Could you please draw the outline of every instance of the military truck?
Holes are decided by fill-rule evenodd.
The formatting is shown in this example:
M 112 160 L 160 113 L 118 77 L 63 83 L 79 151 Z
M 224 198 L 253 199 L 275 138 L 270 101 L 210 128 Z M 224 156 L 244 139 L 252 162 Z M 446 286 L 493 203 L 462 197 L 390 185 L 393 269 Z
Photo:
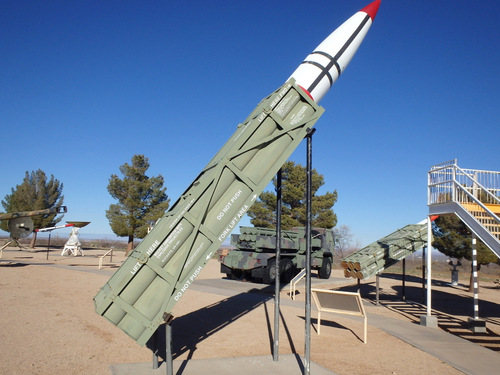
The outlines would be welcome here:
M 265 283 L 274 283 L 276 271 L 276 229 L 249 227 L 240 227 L 240 234 L 231 234 L 231 245 L 236 247 L 220 258 L 221 264 L 221 272 L 233 279 L 260 280 Z M 306 231 L 304 227 L 296 227 L 291 230 L 283 231 L 281 235 L 280 281 L 287 283 L 306 266 L 306 241 L 305 237 Z M 311 231 L 312 235 L 311 248 L 311 263 L 312 269 L 317 270 L 319 278 L 328 279 L 331 273 L 334 243 L 333 235 L 331 229 L 313 228 Z

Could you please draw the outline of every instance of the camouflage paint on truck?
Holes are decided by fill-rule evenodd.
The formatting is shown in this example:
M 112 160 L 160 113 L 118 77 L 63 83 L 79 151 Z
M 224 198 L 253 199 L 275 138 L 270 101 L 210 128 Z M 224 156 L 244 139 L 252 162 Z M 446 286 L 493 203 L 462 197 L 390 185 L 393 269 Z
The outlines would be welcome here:
M 240 227 L 240 234 L 232 234 L 230 244 L 236 248 L 230 251 L 226 256 L 221 256 L 221 272 L 232 278 L 258 279 L 266 283 L 273 283 L 275 274 L 276 230 L 267 228 Z M 287 231 L 282 231 L 281 240 L 281 252 L 280 269 L 281 281 L 288 282 L 306 266 L 306 241 L 305 236 L 306 232 L 304 227 L 297 227 Z M 334 242 L 332 231 L 328 229 L 318 228 L 312 228 L 311 252 L 312 268 L 317 270 L 320 278 L 329 279 L 331 272 Z

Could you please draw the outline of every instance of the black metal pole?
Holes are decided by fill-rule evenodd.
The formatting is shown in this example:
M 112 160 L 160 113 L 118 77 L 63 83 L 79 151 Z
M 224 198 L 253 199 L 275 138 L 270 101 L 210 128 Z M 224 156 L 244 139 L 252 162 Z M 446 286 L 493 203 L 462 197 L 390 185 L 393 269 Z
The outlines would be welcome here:
M 46 260 L 48 260 L 49 256 L 50 241 L 51 237 L 51 233 L 49 232 L 48 244 L 47 247 Z
M 306 319 L 305 326 L 305 350 L 304 373 L 306 375 L 310 375 L 310 359 L 311 355 L 310 351 L 311 331 L 311 217 L 312 195 L 311 187 L 312 185 L 312 136 L 316 129 L 309 130 L 307 137 L 307 161 L 306 176 L 307 180 L 306 189 L 306 292 L 305 315 Z
M 402 263 L 402 299 L 405 300 L 406 300 L 405 280 L 406 276 L 406 258 L 403 258 Z
M 153 336 L 153 343 L 154 347 L 153 354 L 153 369 L 158 369 L 159 365 L 158 345 L 159 341 L 158 337 L 159 335 L 158 329 L 157 329 Z
M 275 289 L 275 300 L 274 323 L 274 335 L 273 358 L 274 362 L 279 360 L 279 328 L 280 306 L 280 284 L 281 240 L 281 208 L 282 204 L 281 195 L 282 169 L 280 169 L 277 174 L 277 183 L 276 190 L 277 196 L 276 219 L 276 258 Z
M 379 275 L 377 272 L 376 277 L 376 306 L 380 305 L 379 304 Z
M 169 375 L 173 375 L 173 369 L 172 348 L 172 329 L 171 325 L 169 321 L 167 321 L 165 325 L 166 327 L 166 374 Z

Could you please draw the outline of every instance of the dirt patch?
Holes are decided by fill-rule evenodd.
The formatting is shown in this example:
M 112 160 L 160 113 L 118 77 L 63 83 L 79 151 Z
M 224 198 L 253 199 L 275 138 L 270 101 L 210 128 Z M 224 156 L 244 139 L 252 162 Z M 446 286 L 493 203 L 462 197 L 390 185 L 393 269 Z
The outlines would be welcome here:
M 98 269 L 98 259 L 106 250 L 85 251 L 85 257 L 61 257 L 59 252 L 51 251 L 47 260 L 44 248 L 30 253 L 5 249 L 0 264 L 0 291 L 2 327 L 0 331 L 0 347 L 2 354 L 0 374 L 109 374 L 109 365 L 115 363 L 151 362 L 153 356 L 150 349 L 139 346 L 119 329 L 95 313 L 92 299 L 124 258 L 122 254 L 115 254 L 112 263 L 105 259 L 103 269 Z M 191 287 L 174 309 L 174 359 L 193 359 L 263 355 L 271 355 L 274 304 L 271 290 L 267 299 L 254 299 L 250 293 L 229 296 L 198 291 Z M 339 374 L 419 374 L 423 373 L 460 374 L 457 370 L 426 353 L 372 326 L 368 327 L 368 344 L 363 344 L 362 324 L 347 317 L 333 317 L 324 320 L 319 337 L 312 329 L 311 360 Z M 493 282 L 483 282 L 480 291 L 480 314 L 487 322 L 488 334 L 475 335 L 466 329 L 467 318 L 473 314 L 472 298 L 467 285 L 450 286 L 444 277 L 435 281 L 433 305 L 442 328 L 496 351 L 500 351 L 500 291 Z M 405 288 L 406 302 L 401 301 L 401 276 L 396 274 L 388 274 L 380 278 L 380 306 L 375 305 L 375 280 L 362 283 L 361 291 L 366 300 L 368 313 L 383 315 L 408 321 L 417 321 L 426 310 L 419 302 L 422 294 L 420 280 L 416 277 L 407 278 Z M 280 354 L 297 353 L 304 355 L 304 309 L 282 304 L 280 330 Z M 197 279 L 220 280 L 219 265 L 216 260 L 211 260 Z M 345 283 L 325 283 L 322 288 L 348 289 L 356 286 L 354 280 L 345 279 Z M 282 301 L 290 299 L 286 287 L 281 294 Z M 341 270 L 334 270 L 332 277 L 344 278 Z M 304 290 L 299 287 L 297 300 L 304 300 Z M 21 255 L 34 258 L 20 260 Z M 22 260 L 32 264 L 19 264 Z

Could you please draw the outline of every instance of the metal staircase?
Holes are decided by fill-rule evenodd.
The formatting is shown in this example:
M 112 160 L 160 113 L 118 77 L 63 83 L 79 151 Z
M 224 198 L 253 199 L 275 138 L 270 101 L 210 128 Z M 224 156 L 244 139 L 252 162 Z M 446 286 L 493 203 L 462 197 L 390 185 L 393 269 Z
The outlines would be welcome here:
M 429 215 L 456 214 L 500 259 L 500 172 L 466 169 L 460 168 L 457 164 L 457 159 L 430 167 L 428 174 L 428 197 Z

